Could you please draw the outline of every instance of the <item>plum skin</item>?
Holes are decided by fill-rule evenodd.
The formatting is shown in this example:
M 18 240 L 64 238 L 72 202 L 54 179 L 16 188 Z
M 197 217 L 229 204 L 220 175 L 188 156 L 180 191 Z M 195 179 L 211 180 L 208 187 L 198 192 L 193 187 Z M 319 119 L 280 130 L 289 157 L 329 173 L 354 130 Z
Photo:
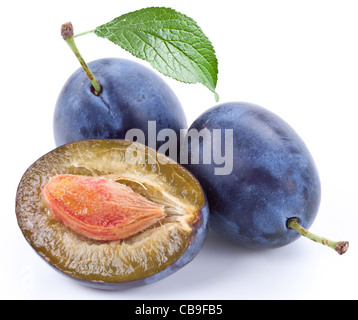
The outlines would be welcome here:
M 127 131 L 134 128 L 141 129 L 147 136 L 148 128 L 148 121 L 156 121 L 157 134 L 161 129 L 168 128 L 174 130 L 179 138 L 180 129 L 187 129 L 187 120 L 180 102 L 172 90 L 164 80 L 150 69 L 136 62 L 124 59 L 114 58 L 104 58 L 87 63 L 89 67 L 101 85 L 102 91 L 99 96 L 95 95 L 91 84 L 81 68 L 74 72 L 65 84 L 60 93 L 56 103 L 53 122 L 54 128 L 54 134 L 56 146 L 64 145 L 75 141 L 93 139 L 124 139 Z M 157 143 L 157 149 L 165 142 Z M 146 146 L 148 141 L 146 136 Z
M 214 165 L 213 158 L 211 164 L 192 164 L 184 165 L 199 180 L 209 200 L 211 228 L 215 230 L 222 235 L 244 246 L 255 249 L 274 248 L 284 246 L 298 239 L 300 235 L 295 231 L 287 227 L 287 219 L 292 218 L 297 218 L 300 224 L 307 229 L 311 226 L 316 217 L 321 197 L 321 187 L 318 172 L 313 159 L 306 145 L 294 130 L 283 120 L 273 113 L 257 105 L 239 102 L 232 102 L 219 105 L 204 112 L 190 127 L 199 130 L 206 128 L 210 130 L 217 129 L 233 129 L 233 172 L 228 175 L 214 175 Z M 199 146 L 199 153 L 202 160 L 203 142 Z M 189 140 L 189 160 L 191 152 Z

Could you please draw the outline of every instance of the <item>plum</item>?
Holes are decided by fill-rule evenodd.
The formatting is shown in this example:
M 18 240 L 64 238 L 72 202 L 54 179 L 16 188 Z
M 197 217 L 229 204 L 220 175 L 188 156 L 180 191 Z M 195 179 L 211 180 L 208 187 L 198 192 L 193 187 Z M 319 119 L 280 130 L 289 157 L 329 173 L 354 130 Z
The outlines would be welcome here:
M 58 271 L 91 287 L 110 290 L 116 290 L 148 284 L 165 278 L 183 267 L 197 255 L 205 240 L 208 232 L 209 211 L 205 195 L 197 179 L 183 167 L 172 160 L 141 144 L 115 139 L 107 140 L 97 139 L 76 142 L 59 147 L 40 158 L 25 172 L 19 184 L 16 199 L 16 213 L 18 224 L 26 240 L 41 257 Z M 148 159 L 154 156 L 156 160 L 154 165 Z
M 81 140 L 92 139 L 124 139 L 129 129 L 139 129 L 146 134 L 145 141 L 140 141 L 156 150 L 165 142 L 157 142 L 157 145 L 148 145 L 148 121 L 155 121 L 157 134 L 161 129 L 172 129 L 179 137 L 180 129 L 187 129 L 187 122 L 185 114 L 180 102 L 173 91 L 163 79 L 153 71 L 139 63 L 129 60 L 117 58 L 104 58 L 87 63 L 90 69 L 96 77 L 101 86 L 101 92 L 97 93 L 89 81 L 85 72 L 80 68 L 69 78 L 59 95 L 54 112 L 54 134 L 56 146 L 62 145 Z M 177 146 L 179 150 L 179 140 Z
M 211 216 L 211 227 L 224 236 L 242 245 L 252 248 L 273 248 L 286 245 L 299 238 L 300 234 L 308 234 L 307 230 L 312 224 L 315 219 L 319 208 L 321 195 L 321 188 L 319 176 L 316 165 L 306 145 L 294 130 L 281 118 L 268 110 L 254 104 L 237 102 L 231 102 L 215 106 L 202 114 L 189 128 L 189 132 L 195 129 L 198 133 L 206 131 L 209 135 L 212 146 L 208 150 L 213 150 L 210 162 L 205 153 L 205 140 L 196 141 L 196 150 L 192 150 L 194 145 L 189 138 L 187 142 L 189 155 L 189 161 L 185 166 L 198 178 L 208 198 Z M 224 141 L 224 130 L 233 130 L 231 149 L 225 151 L 231 155 L 232 170 L 224 174 L 216 174 L 218 156 L 215 152 L 220 156 L 223 151 Z M 348 246 L 347 242 L 331 244 L 340 253 L 344 253 Z M 193 154 L 198 155 L 206 160 L 195 164 L 192 159 Z M 215 130 L 220 130 L 221 134 L 215 141 Z M 313 239 L 327 244 L 325 239 Z

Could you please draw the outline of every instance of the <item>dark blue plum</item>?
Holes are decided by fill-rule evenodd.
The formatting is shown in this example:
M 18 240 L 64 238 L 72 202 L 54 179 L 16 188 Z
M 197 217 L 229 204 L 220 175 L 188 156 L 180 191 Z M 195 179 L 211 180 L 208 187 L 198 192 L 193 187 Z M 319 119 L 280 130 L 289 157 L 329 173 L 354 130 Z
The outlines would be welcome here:
M 172 90 L 164 80 L 150 69 L 138 63 L 129 60 L 114 58 L 107 58 L 89 62 L 89 67 L 102 87 L 102 91 L 99 96 L 95 95 L 91 84 L 81 68 L 76 71 L 65 84 L 58 98 L 54 115 L 54 133 L 56 145 L 61 146 L 75 141 L 91 139 L 124 139 L 128 130 L 134 128 L 141 129 L 146 135 L 145 145 L 148 145 L 148 121 L 156 121 L 156 133 L 165 128 L 173 129 L 179 135 L 180 129 L 187 129 L 187 122 L 183 109 L 178 99 Z M 161 142 L 156 145 L 157 150 L 165 142 Z
M 192 125 L 189 130 L 194 129 L 201 130 L 205 128 L 212 133 L 214 129 L 233 129 L 233 171 L 227 175 L 215 175 L 214 168 L 218 166 L 211 157 L 211 164 L 196 163 L 190 162 L 186 166 L 199 180 L 208 198 L 211 216 L 211 227 L 224 236 L 250 248 L 272 248 L 286 245 L 296 240 L 300 236 L 297 232 L 287 227 L 287 221 L 291 218 L 297 218 L 300 224 L 307 229 L 311 226 L 319 209 L 321 190 L 319 176 L 313 159 L 305 144 L 294 130 L 283 120 L 273 113 L 261 107 L 246 103 L 233 102 L 219 105 L 210 109 L 202 114 Z M 198 152 L 203 157 L 203 141 L 199 145 L 199 150 L 192 150 L 192 144 L 189 139 L 189 161 L 193 152 Z M 222 153 L 230 151 L 222 149 Z

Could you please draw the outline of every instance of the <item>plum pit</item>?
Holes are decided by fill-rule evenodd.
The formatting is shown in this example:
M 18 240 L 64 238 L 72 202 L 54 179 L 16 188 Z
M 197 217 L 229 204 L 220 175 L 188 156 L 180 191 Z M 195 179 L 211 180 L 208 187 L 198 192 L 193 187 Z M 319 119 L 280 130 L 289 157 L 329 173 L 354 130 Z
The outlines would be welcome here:
M 165 217 L 164 207 L 149 200 L 135 192 L 130 187 L 114 181 L 110 179 L 75 175 L 59 175 L 51 178 L 49 181 L 42 189 L 43 196 L 50 210 L 56 218 L 73 231 L 80 235 L 93 240 L 106 241 L 122 240 L 134 235 L 159 221 Z

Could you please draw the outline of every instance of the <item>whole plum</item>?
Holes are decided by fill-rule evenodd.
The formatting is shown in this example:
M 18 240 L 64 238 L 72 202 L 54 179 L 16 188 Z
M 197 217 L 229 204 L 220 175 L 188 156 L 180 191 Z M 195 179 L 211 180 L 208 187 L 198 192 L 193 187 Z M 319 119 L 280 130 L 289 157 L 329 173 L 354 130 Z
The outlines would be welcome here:
M 68 80 L 61 91 L 56 104 L 54 116 L 54 134 L 56 145 L 61 146 L 75 141 L 91 139 L 124 139 L 128 130 L 136 128 L 143 131 L 145 135 L 145 144 L 148 145 L 148 121 L 155 121 L 155 136 L 161 129 L 168 128 L 174 130 L 179 137 L 180 129 L 187 129 L 187 122 L 183 109 L 178 99 L 172 90 L 164 80 L 152 70 L 136 62 L 124 59 L 114 58 L 106 58 L 93 61 L 88 64 L 93 73 L 100 84 L 102 90 L 100 94 L 96 94 L 86 75 L 80 67 Z M 159 142 L 156 146 L 150 145 L 153 149 L 157 149 L 165 142 Z
M 198 144 L 198 150 L 193 150 L 193 142 L 188 138 L 189 162 L 186 166 L 199 180 L 207 195 L 211 214 L 211 227 L 224 236 L 238 243 L 251 248 L 272 248 L 286 245 L 299 238 L 300 234 L 288 226 L 288 221 L 294 220 L 306 229 L 310 227 L 315 219 L 320 204 L 321 192 L 320 180 L 315 163 L 305 144 L 294 130 L 283 120 L 273 113 L 259 106 L 247 103 L 233 102 L 219 105 L 210 109 L 202 114 L 192 125 L 189 130 L 195 129 L 199 132 L 204 129 L 211 134 L 212 141 L 215 129 L 226 130 L 231 129 L 233 134 L 231 148 L 225 152 L 232 155 L 232 170 L 226 174 L 215 174 L 215 169 L 221 166 L 215 162 L 215 157 L 211 155 L 211 161 L 196 163 L 190 160 L 195 152 L 201 157 L 205 156 L 203 139 Z M 224 133 L 222 130 L 220 144 L 212 142 L 212 153 L 223 153 L 224 139 Z

